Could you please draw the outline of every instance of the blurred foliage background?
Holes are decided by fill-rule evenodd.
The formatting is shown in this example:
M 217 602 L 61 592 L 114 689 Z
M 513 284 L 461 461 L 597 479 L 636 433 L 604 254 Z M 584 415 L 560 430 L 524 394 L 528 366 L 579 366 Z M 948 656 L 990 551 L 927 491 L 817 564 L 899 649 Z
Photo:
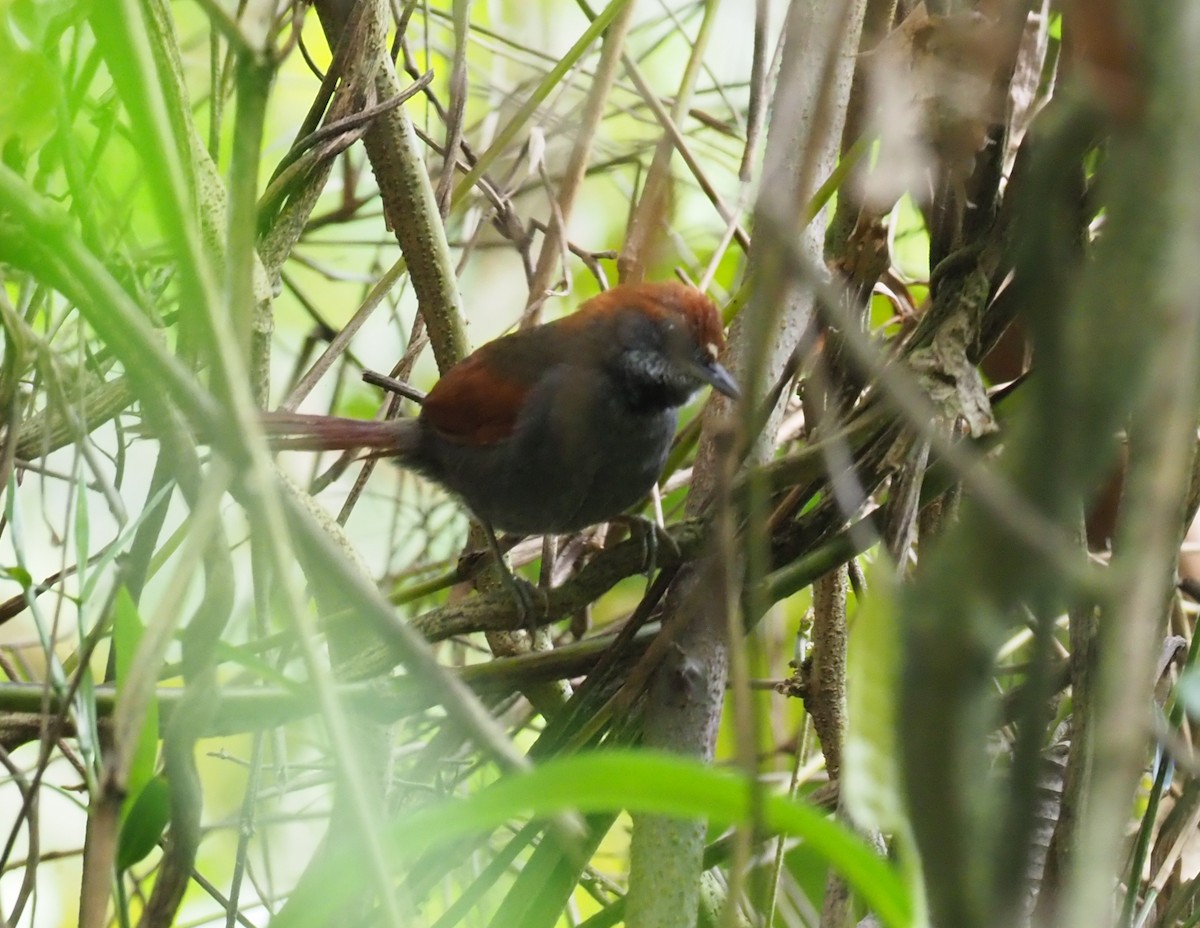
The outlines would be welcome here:
M 1196 598 L 1187 532 L 1200 502 L 1196 425 L 1200 300 L 1200 16 L 1184 1 L 912 0 L 611 0 L 607 5 L 415 0 L 0 0 L 0 479 L 0 916 L 9 926 L 388 924 L 394 926 L 1130 926 L 1197 925 Z M 415 412 L 360 377 L 373 370 L 427 389 L 474 345 L 570 311 L 616 282 L 677 277 L 710 293 L 730 325 L 725 359 L 747 392 L 738 407 L 703 396 L 687 410 L 658 495 L 638 508 L 667 532 L 648 565 L 643 541 L 618 524 L 553 541 L 514 539 L 513 565 L 548 593 L 547 613 L 531 631 L 489 571 L 464 510 L 436 486 L 374 458 L 270 452 L 257 418 L 262 408 L 376 417 Z

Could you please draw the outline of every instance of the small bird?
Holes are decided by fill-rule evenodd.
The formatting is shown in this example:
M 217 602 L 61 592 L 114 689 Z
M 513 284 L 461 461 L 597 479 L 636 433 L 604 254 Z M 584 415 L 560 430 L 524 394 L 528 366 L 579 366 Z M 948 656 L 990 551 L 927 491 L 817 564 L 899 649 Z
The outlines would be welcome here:
M 314 450 L 372 449 L 431 479 L 459 497 L 476 516 L 492 528 L 523 535 L 565 534 L 616 518 L 648 493 L 662 472 L 677 423 L 677 411 L 705 384 L 734 399 L 740 395 L 735 381 L 717 359 L 724 342 L 720 316 L 713 302 L 699 290 L 674 281 L 617 286 L 585 302 L 572 315 L 488 342 L 448 371 L 425 398 L 418 416 L 385 421 L 366 421 L 322 415 L 266 413 L 262 422 L 275 447 Z

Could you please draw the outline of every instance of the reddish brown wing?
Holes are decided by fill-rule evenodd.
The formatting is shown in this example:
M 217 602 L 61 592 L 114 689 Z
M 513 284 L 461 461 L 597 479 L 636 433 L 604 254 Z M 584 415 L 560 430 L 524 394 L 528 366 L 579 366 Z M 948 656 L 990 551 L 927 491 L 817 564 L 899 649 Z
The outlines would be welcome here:
M 495 346 L 501 346 L 510 340 L 502 339 L 484 346 L 455 366 L 436 384 L 423 403 L 421 416 L 446 439 L 466 444 L 489 445 L 505 440 L 512 434 L 518 416 L 537 374 L 537 369 L 517 372 L 509 365 L 497 363 Z
M 676 315 L 682 318 L 699 346 L 723 347 L 724 339 L 719 315 L 713 302 L 700 291 L 676 281 L 617 286 L 586 301 L 574 314 L 488 343 L 450 370 L 435 386 L 423 404 L 422 417 L 448 440 L 469 444 L 490 445 L 503 441 L 513 433 L 520 412 L 539 377 L 559 363 L 585 363 L 612 347 L 601 337 L 607 321 L 618 314 L 639 311 L 652 316 Z

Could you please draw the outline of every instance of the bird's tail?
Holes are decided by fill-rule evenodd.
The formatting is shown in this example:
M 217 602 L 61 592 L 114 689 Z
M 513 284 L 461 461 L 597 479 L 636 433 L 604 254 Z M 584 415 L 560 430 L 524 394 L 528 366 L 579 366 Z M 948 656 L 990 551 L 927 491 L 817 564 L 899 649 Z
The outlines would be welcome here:
M 273 448 L 284 450 L 299 450 L 322 451 L 328 450 L 371 449 L 383 456 L 404 456 L 416 450 L 419 435 L 417 419 L 405 418 L 380 421 L 363 420 L 333 416 L 283 412 L 267 412 L 260 415 L 260 422 Z

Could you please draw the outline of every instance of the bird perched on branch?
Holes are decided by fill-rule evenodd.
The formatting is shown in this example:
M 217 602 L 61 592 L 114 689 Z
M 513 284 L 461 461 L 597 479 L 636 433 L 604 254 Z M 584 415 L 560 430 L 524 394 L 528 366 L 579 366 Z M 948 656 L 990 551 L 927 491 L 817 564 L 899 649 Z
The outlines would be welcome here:
M 478 518 L 494 528 L 525 535 L 562 534 L 614 519 L 646 495 L 660 476 L 676 427 L 678 409 L 705 384 L 734 399 L 740 394 L 734 380 L 717 359 L 724 342 L 720 316 L 713 302 L 698 290 L 675 281 L 617 286 L 587 301 L 572 315 L 488 342 L 448 371 L 428 394 L 417 417 L 378 421 L 288 413 L 265 413 L 262 422 L 275 447 L 315 450 L 370 449 L 426 476 L 459 497 Z

